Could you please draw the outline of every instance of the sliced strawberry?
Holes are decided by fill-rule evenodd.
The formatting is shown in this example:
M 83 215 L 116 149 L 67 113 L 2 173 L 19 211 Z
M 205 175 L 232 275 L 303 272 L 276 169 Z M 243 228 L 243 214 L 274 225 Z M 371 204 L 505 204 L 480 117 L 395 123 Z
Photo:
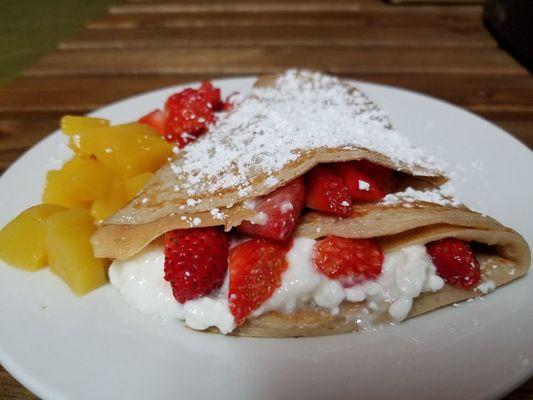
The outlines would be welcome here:
M 164 237 L 165 245 L 165 261 L 164 265 L 165 279 L 171 284 L 174 296 L 179 303 L 183 303 L 189 300 L 210 294 L 221 286 L 225 278 L 228 266 L 229 241 L 228 236 L 220 227 L 209 227 L 177 230 L 166 233 Z
M 381 199 L 393 190 L 395 182 L 394 181 L 393 170 L 365 160 L 339 163 L 335 164 L 335 169 L 342 178 L 347 186 L 353 201 L 375 201 Z
M 374 279 L 381 274 L 384 257 L 382 249 L 378 242 L 372 239 L 351 239 L 335 236 L 327 236 L 323 239 L 316 242 L 313 254 L 315 267 L 323 274 L 331 279 L 338 279 L 344 287 L 349 287 L 366 280 Z
M 291 245 L 290 243 L 280 243 L 261 238 L 255 238 L 238 245 L 231 249 L 230 256 L 229 306 L 237 324 L 242 324 L 246 317 L 272 296 L 273 292 L 281 285 L 281 274 L 287 267 L 285 256 Z
M 157 109 L 144 116 L 138 120 L 139 123 L 147 125 L 151 127 L 163 136 L 165 132 L 165 118 L 162 111 Z
M 255 208 L 261 220 L 256 223 L 245 221 L 238 226 L 238 229 L 253 236 L 260 236 L 269 239 L 283 241 L 287 239 L 293 231 L 295 226 L 298 221 L 305 202 L 305 186 L 302 178 L 298 178 L 270 193 L 255 200 Z
M 232 100 L 233 97 L 238 96 L 239 93 L 237 92 L 233 92 L 227 97 L 226 98 L 222 104 L 220 111 L 228 111 L 232 110 L 235 102 L 236 101 Z
M 306 193 L 306 206 L 312 209 L 325 212 L 343 217 L 351 216 L 351 211 L 352 200 L 346 184 L 344 182 L 331 166 L 323 165 L 318 165 L 311 170 L 305 175 Z
M 210 104 L 213 111 L 221 111 L 223 104 L 221 100 L 221 92 L 219 88 L 215 88 L 209 81 L 203 81 L 198 91 L 203 98 Z
M 205 99 L 197 90 L 188 88 L 169 97 L 166 102 L 164 111 L 165 119 L 165 137 L 167 141 L 176 142 L 181 147 L 193 140 L 198 136 L 206 132 L 207 128 L 207 124 L 214 122 L 215 118 L 210 102 Z
M 438 275 L 448 284 L 466 289 L 472 289 L 478 285 L 481 278 L 480 265 L 475 255 L 467 242 L 465 242 L 451 237 L 429 243 L 425 246 L 436 268 Z

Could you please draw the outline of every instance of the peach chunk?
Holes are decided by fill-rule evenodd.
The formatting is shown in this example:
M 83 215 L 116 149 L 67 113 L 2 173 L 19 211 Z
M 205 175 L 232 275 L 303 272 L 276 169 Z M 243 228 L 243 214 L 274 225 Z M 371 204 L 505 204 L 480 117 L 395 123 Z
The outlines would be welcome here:
M 62 193 L 70 198 L 83 202 L 90 201 L 103 197 L 107 193 L 111 178 L 112 172 L 110 168 L 104 164 L 94 159 L 77 155 L 65 163 L 63 167 L 59 170 L 59 176 L 57 179 L 61 181 L 59 189 Z
M 51 204 L 40 204 L 29 208 L 24 211 L 6 225 L 0 232 L 0 258 L 10 265 L 29 271 L 35 271 L 45 266 L 47 262 L 47 257 L 45 247 L 45 233 L 42 221 L 46 218 L 55 213 L 65 210 L 66 208 L 62 206 Z
M 95 200 L 91 207 L 91 214 L 96 221 L 99 222 L 104 220 L 128 203 L 128 198 L 124 187 L 124 183 L 118 178 L 114 178 L 111 183 L 108 193 L 103 197 Z
M 88 155 L 92 155 L 115 171 L 123 179 L 127 179 L 145 172 L 153 172 L 162 166 L 172 154 L 172 146 L 165 141 L 162 137 L 150 127 L 137 123 L 126 124 L 89 130 L 73 137 L 69 145 L 76 151 L 80 151 Z
M 105 127 L 110 125 L 109 120 L 98 118 L 93 117 L 75 116 L 67 115 L 63 117 L 62 116 L 60 124 L 61 129 L 65 134 L 70 135 L 80 134 L 89 130 L 97 128 Z
M 90 239 L 96 228 L 93 219 L 87 210 L 79 209 L 69 209 L 52 215 L 43 221 L 45 231 L 46 247 L 50 269 L 65 282 L 76 295 L 83 295 L 106 283 L 108 260 L 94 257 Z
M 149 172 L 147 172 L 135 176 L 125 181 L 125 190 L 128 200 L 131 200 L 142 190 L 146 183 L 154 174 Z
M 63 184 L 63 179 L 59 170 L 52 170 L 47 172 L 45 186 L 42 198 L 43 202 L 46 203 L 61 205 L 70 208 L 89 208 L 89 203 L 78 200 L 71 197 L 62 190 Z

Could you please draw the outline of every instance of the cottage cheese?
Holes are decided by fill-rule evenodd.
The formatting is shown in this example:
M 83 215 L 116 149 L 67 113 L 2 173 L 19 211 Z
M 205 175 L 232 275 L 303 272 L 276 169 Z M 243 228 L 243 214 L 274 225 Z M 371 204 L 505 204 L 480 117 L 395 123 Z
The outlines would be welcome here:
M 271 311 L 290 312 L 305 304 L 314 304 L 329 310 L 333 314 L 338 313 L 340 304 L 345 300 L 353 302 L 367 301 L 368 308 L 375 313 L 388 313 L 393 320 L 400 321 L 406 318 L 412 306 L 413 299 L 422 293 L 441 289 L 445 283 L 436 275 L 435 268 L 422 245 L 409 246 L 385 255 L 382 273 L 377 280 L 367 282 L 345 289 L 338 281 L 329 279 L 318 272 L 312 262 L 313 239 L 297 238 L 287 256 L 288 268 L 282 275 L 282 281 L 280 286 L 269 299 L 251 315 L 255 317 Z M 161 245 L 150 245 L 142 252 L 127 260 L 117 260 L 112 263 L 109 272 L 111 283 L 119 290 L 126 302 L 147 314 L 155 315 L 167 319 L 182 319 L 190 328 L 203 330 L 211 326 L 217 327 L 222 333 L 230 333 L 236 326 L 227 302 L 229 281 L 228 275 L 223 286 L 213 295 L 189 301 L 182 305 L 174 300 L 170 286 L 164 279 L 164 255 Z

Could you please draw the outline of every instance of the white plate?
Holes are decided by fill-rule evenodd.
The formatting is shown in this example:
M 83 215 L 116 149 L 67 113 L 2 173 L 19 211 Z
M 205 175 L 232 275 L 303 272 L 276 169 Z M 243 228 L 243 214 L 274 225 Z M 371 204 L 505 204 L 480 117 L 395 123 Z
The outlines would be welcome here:
M 533 373 L 533 274 L 499 290 L 483 300 L 449 307 L 377 332 L 302 339 L 250 339 L 200 333 L 183 328 L 179 322 L 166 322 L 142 315 L 126 305 L 111 286 L 105 286 L 82 298 L 77 298 L 47 270 L 29 274 L 0 263 L 0 361 L 12 374 L 37 395 L 45 399 L 213 399 L 272 399 L 276 398 L 313 399 L 394 398 L 425 399 L 429 398 L 482 399 L 500 397 Z M 360 87 L 390 115 L 396 127 L 429 153 L 447 160 L 457 173 L 456 185 L 460 196 L 467 204 L 484 211 L 519 231 L 532 243 L 533 227 L 531 208 L 533 193 L 530 175 L 533 170 L 533 154 L 523 145 L 495 126 L 454 106 L 415 93 L 361 82 Z M 39 202 L 45 173 L 67 139 L 56 131 L 22 156 L 0 179 L 0 227 L 25 208 Z M 130 98 L 101 109 L 93 114 L 119 122 L 130 121 L 161 105 L 166 97 L 178 88 L 169 88 Z M 246 93 L 253 82 L 252 77 L 216 81 L 226 95 L 235 91 Z

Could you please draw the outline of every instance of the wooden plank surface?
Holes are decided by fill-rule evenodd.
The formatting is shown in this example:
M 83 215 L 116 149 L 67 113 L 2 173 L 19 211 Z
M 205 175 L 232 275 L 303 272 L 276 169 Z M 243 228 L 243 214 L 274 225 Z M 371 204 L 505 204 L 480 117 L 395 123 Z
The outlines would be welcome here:
M 311 12 L 301 13 L 285 11 L 281 12 L 264 12 L 259 15 L 251 12 L 221 12 L 173 13 L 156 14 L 148 13 L 127 13 L 109 14 L 98 20 L 88 23 L 88 29 L 103 29 L 114 28 L 129 29 L 155 27 L 208 27 L 227 26 L 231 27 L 248 26 L 319 26 L 376 26 L 380 27 L 443 26 L 453 29 L 479 29 L 481 17 L 480 8 L 476 8 L 471 11 L 465 11 L 462 7 L 459 11 L 444 9 L 436 10 L 415 8 L 406 8 L 396 13 L 392 13 L 388 10 L 367 10 L 356 12 Z
M 232 47 L 249 46 L 264 47 L 268 46 L 291 47 L 323 47 L 328 46 L 341 47 L 345 50 L 356 47 L 393 47 L 452 48 L 460 47 L 467 48 L 479 47 L 494 48 L 495 44 L 491 36 L 483 28 L 459 30 L 444 26 L 430 27 L 406 27 L 399 31 L 397 27 L 361 26 L 330 26 L 322 31 L 314 26 L 279 26 L 274 29 L 270 26 L 249 26 L 225 26 L 203 27 L 199 26 L 132 29 L 113 28 L 85 30 L 75 37 L 60 44 L 60 49 L 116 49 L 190 47 L 206 47 L 213 46 Z
M 497 74 L 513 76 L 526 76 L 527 72 L 505 53 L 496 51 L 492 48 L 457 48 L 453 50 L 454 57 L 450 57 L 450 50 L 441 48 L 434 49 L 406 47 L 358 47 L 348 50 L 329 46 L 317 48 L 285 47 L 241 47 L 234 48 L 209 47 L 179 48 L 155 48 L 118 50 L 112 49 L 59 51 L 46 56 L 39 62 L 26 70 L 25 76 L 90 76 L 106 74 L 124 75 L 129 74 L 143 75 L 148 74 L 257 74 L 277 72 L 295 65 L 308 68 L 324 70 L 336 74 L 375 72 L 373 73 L 404 73 L 423 74 L 428 73 L 457 74 L 472 73 L 490 76 Z
M 21 78 L 0 88 L 0 172 L 5 170 L 21 153 L 58 126 L 58 117 L 66 113 L 83 114 L 109 103 L 141 92 L 197 80 L 236 75 L 269 73 L 293 66 L 321 69 L 350 78 L 392 85 L 435 96 L 479 114 L 505 129 L 533 149 L 533 80 L 528 72 L 499 47 L 482 26 L 480 5 L 444 6 L 431 4 L 392 6 L 377 0 L 334 1 L 300 0 L 275 1 L 263 0 L 252 2 L 241 0 L 212 1 L 204 0 L 123 0 L 100 19 L 89 23 L 85 29 L 58 44 L 58 49 L 28 69 Z M 17 383 L 7 372 L 0 368 L 0 399 L 35 399 L 33 395 Z M 533 379 L 506 397 L 513 400 L 533 398 Z
M 138 93 L 154 89 L 193 81 L 221 77 L 220 73 L 212 74 L 184 75 L 169 74 L 161 75 L 144 75 L 141 80 L 137 75 L 116 76 L 112 75 L 85 76 L 81 77 L 43 76 L 39 77 L 27 76 L 5 86 L 2 91 L 5 95 L 0 97 L 0 115 L 21 112 L 31 112 L 35 113 L 58 112 L 86 113 L 101 105 Z M 417 91 L 440 98 L 469 109 L 487 118 L 497 118 L 526 119 L 533 115 L 533 81 L 529 76 L 517 77 L 510 80 L 507 75 L 493 75 L 488 81 L 485 76 L 473 74 L 457 74 L 443 78 L 441 74 L 420 74 L 415 80 L 411 73 L 401 74 L 397 73 L 383 74 L 369 73 L 342 74 L 347 78 L 386 84 Z

